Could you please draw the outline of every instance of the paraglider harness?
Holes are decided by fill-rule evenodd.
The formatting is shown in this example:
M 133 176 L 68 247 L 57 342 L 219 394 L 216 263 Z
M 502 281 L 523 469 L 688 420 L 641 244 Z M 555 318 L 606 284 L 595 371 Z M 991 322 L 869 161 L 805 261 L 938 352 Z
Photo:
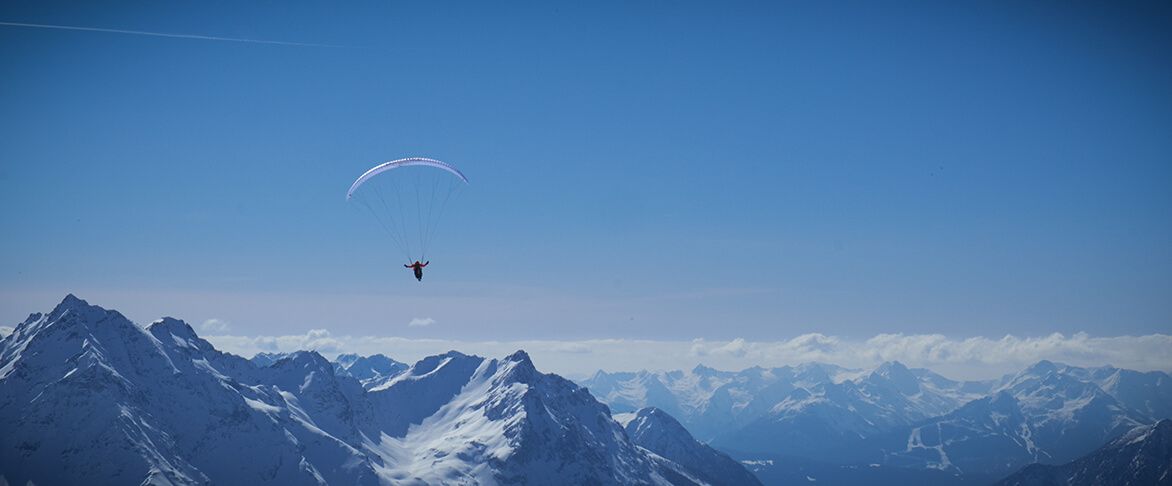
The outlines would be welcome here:
M 417 281 L 421 281 L 423 274 L 423 267 L 425 267 L 431 262 L 420 263 L 418 260 L 412 264 L 405 264 L 404 267 L 413 269 L 414 275 Z

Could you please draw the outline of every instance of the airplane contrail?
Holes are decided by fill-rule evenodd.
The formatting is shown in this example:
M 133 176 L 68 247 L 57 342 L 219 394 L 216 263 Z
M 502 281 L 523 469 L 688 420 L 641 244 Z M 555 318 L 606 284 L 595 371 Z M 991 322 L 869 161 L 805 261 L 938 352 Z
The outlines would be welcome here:
M 64 30 L 100 32 L 163 37 L 174 38 L 249 43 L 276 45 L 308 47 L 347 48 L 351 46 L 270 40 L 213 36 L 189 34 L 179 34 L 143 31 L 74 26 L 26 23 L 0 21 L 0 26 L 6 26 Z

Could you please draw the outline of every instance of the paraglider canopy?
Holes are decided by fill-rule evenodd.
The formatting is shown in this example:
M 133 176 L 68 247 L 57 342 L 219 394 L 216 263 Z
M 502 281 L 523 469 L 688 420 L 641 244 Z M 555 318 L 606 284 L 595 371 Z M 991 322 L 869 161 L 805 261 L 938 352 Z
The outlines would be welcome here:
M 466 184 L 469 182 L 462 172 L 453 166 L 445 162 L 433 159 L 420 157 L 411 157 L 391 161 L 378 165 L 370 169 L 359 177 L 352 185 L 347 193 L 347 200 L 350 200 L 357 189 L 368 180 L 381 173 L 398 168 L 410 166 L 428 166 L 438 168 L 449 172 L 457 177 Z
M 453 165 L 439 160 L 423 157 L 410 157 L 390 161 L 372 167 L 354 181 L 347 192 L 346 200 L 356 202 L 371 213 L 407 261 L 426 260 L 427 252 L 436 228 L 449 203 L 468 182 L 467 177 Z

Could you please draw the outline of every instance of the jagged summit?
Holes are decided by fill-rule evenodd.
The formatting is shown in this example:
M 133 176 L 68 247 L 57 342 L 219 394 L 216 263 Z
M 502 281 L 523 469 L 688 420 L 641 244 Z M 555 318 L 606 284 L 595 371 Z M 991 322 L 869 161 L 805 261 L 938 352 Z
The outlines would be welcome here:
M 590 379 L 595 381 L 603 379 L 609 378 L 609 374 L 603 370 L 599 369 L 592 375 Z
M 884 385 L 889 387 L 904 395 L 912 395 L 917 393 L 921 387 L 921 379 L 914 374 L 908 368 L 898 361 L 891 361 L 883 363 L 872 371 L 865 380 L 866 382 Z
M 324 370 L 332 370 L 333 367 L 330 361 L 316 351 L 312 350 L 301 350 L 290 353 L 282 359 L 272 365 L 273 368 L 294 368 Z
M 698 364 L 692 368 L 691 372 L 694 374 L 707 374 L 712 373 L 718 371 L 715 369 L 707 366 L 703 364 Z
M 478 363 L 484 360 L 483 356 L 468 355 L 454 350 L 451 350 L 442 354 L 430 356 L 423 358 L 410 367 L 409 374 L 412 376 L 418 377 L 427 375 L 450 363 L 459 363 L 463 364 Z
M 158 338 L 163 339 L 159 336 L 168 335 L 173 336 L 177 339 L 188 340 L 201 340 L 198 336 L 193 328 L 184 321 L 170 317 L 164 317 L 153 322 L 147 326 L 146 330 Z
M 740 464 L 726 455 L 698 441 L 674 418 L 662 410 L 654 407 L 648 407 L 639 410 L 621 420 L 626 433 L 639 446 L 684 467 L 683 473 L 694 476 L 709 484 L 720 485 L 760 485 L 759 481 Z
M 523 350 L 518 350 L 504 358 L 507 360 L 522 363 L 527 363 L 532 366 L 532 362 L 530 356 Z
M 522 350 L 519 350 L 502 359 L 502 364 L 509 364 L 507 377 L 522 382 L 530 382 L 540 375 L 527 353 Z
M 1057 372 L 1060 368 L 1064 368 L 1067 366 L 1047 360 L 1040 360 L 1022 371 L 1021 374 L 1029 374 L 1043 376 Z
M 898 360 L 884 362 L 874 369 L 874 373 L 887 375 L 888 374 L 899 374 L 906 373 L 910 374 L 910 370 Z
M 686 433 L 686 429 L 674 418 L 662 410 L 656 407 L 646 407 L 635 412 L 631 421 L 627 422 L 628 432 L 634 435 L 642 435 L 653 429 L 657 432 L 662 433 Z
M 354 353 L 343 353 L 336 356 L 334 360 L 335 363 L 343 366 L 344 367 L 348 367 L 352 365 L 357 361 L 363 357 L 361 355 Z M 257 353 L 260 354 L 268 354 L 266 353 Z M 376 356 L 383 356 L 381 355 L 373 355 Z
M 276 352 L 260 352 L 251 357 L 250 361 L 260 367 L 267 367 L 272 365 L 288 356 L 290 353 Z
M 125 319 L 118 311 L 107 310 L 98 306 L 91 305 L 86 301 L 81 299 L 70 293 L 65 296 L 62 301 L 49 312 L 47 316 L 49 320 L 55 320 L 68 314 L 74 315 L 90 321 L 97 321 L 107 316 Z
M 79 298 L 72 293 L 68 293 L 59 304 L 57 307 L 59 308 L 63 307 L 68 308 L 89 307 L 88 302 L 84 300 Z
M 410 368 L 407 364 L 396 361 L 382 354 L 376 354 L 369 356 L 362 356 L 351 353 L 338 355 L 334 361 L 334 367 L 337 374 L 353 377 L 361 383 L 364 388 L 371 389 L 382 385 Z M 271 356 L 262 356 L 258 354 L 252 361 L 259 363 L 273 359 Z
M 180 319 L 163 318 L 142 329 L 117 313 L 68 298 L 54 312 L 21 325 L 18 337 L 0 341 L 0 475 L 11 484 L 195 484 L 248 482 L 258 484 L 358 484 L 447 483 L 456 478 L 465 483 L 699 484 L 686 468 L 636 446 L 609 416 L 609 410 L 582 388 L 558 376 L 537 371 L 527 353 L 520 351 L 496 360 L 452 351 L 424 358 L 373 388 L 365 389 L 350 373 L 381 373 L 396 362 L 385 357 L 347 357 L 333 364 L 315 351 L 294 352 L 268 367 L 217 350 Z

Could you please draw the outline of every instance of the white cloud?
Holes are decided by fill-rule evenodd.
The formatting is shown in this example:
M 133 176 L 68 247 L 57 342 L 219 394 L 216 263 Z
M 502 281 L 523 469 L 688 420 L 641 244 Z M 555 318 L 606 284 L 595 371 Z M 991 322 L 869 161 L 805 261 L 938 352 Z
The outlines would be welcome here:
M 698 339 L 686 341 L 631 340 L 625 339 L 480 341 L 436 339 L 413 339 L 390 336 L 337 336 L 324 329 L 316 329 L 301 335 L 245 337 L 239 336 L 211 336 L 205 337 L 220 349 L 245 356 L 261 351 L 292 351 L 300 349 L 314 349 L 328 356 L 343 352 L 366 354 L 381 353 L 402 361 L 412 362 L 426 356 L 453 350 L 490 357 L 501 357 L 520 349 L 528 351 L 540 369 L 575 376 L 586 376 L 599 368 L 611 371 L 647 369 L 688 369 L 700 363 L 720 369 L 737 370 L 753 366 L 771 367 L 811 362 L 821 362 L 856 368 L 871 367 L 885 361 L 897 360 L 913 367 L 926 367 L 950 377 L 960 379 L 985 379 L 1010 373 L 1043 359 L 1081 366 L 1099 366 L 1108 364 L 1129 369 L 1172 371 L 1172 336 L 1161 334 L 1137 336 L 1093 337 L 1085 333 L 1022 337 L 1017 336 L 953 338 L 935 334 L 880 334 L 860 341 L 813 333 L 776 341 L 751 341 L 741 338 L 726 341 Z
M 423 318 L 417 317 L 411 320 L 408 324 L 408 326 L 415 327 L 424 327 L 432 325 L 436 322 L 433 318 L 427 317 Z
M 0 326 L 0 338 L 6 337 L 14 332 L 14 328 L 13 327 L 5 326 Z
M 558 353 L 565 353 L 584 354 L 591 353 L 590 347 L 582 343 L 574 342 L 564 342 L 562 343 L 557 343 L 548 347 L 550 351 Z
M 228 331 L 230 327 L 230 322 L 216 318 L 211 318 L 203 322 L 201 326 L 201 331 L 209 333 L 224 333 Z
M 1081 366 L 1111 365 L 1140 370 L 1172 370 L 1172 355 L 1166 352 L 1172 348 L 1172 336 L 1157 334 L 1142 336 L 1094 337 L 1084 333 L 1077 333 L 1069 336 L 1056 333 L 1038 337 L 1021 337 L 1010 335 L 997 339 L 978 337 L 956 339 L 937 334 L 908 335 L 898 334 L 880 334 L 861 341 L 854 341 L 818 334 L 805 334 L 788 340 L 767 342 L 745 342 L 738 340 L 722 343 L 692 342 L 691 355 L 731 356 L 739 359 L 738 364 L 758 363 L 765 366 L 781 363 L 789 364 L 814 361 L 832 363 L 850 367 L 869 367 L 885 361 L 898 360 L 910 366 L 924 367 L 963 378 L 988 378 L 1011 372 L 1043 359 Z
M 743 338 L 737 338 L 727 343 L 713 348 L 706 353 L 718 356 L 723 355 L 738 357 L 744 357 L 748 352 L 748 346 Z
M 342 341 L 333 338 L 328 330 L 322 329 L 312 329 L 304 337 L 301 344 L 297 349 L 313 350 L 322 353 L 336 353 L 342 351 L 345 346 Z
M 279 350 L 278 340 L 274 337 L 261 336 L 254 339 L 254 344 L 259 351 L 274 352 Z
M 697 338 L 693 340 L 691 346 L 689 350 L 689 355 L 695 357 L 704 356 L 708 354 L 705 348 L 705 340 L 701 338 Z
M 267 336 L 242 336 L 218 335 L 200 336 L 210 342 L 220 350 L 230 352 L 241 356 L 250 357 L 259 352 L 290 352 L 300 350 L 313 350 L 326 355 L 333 355 L 344 351 L 353 346 L 354 339 L 348 336 L 336 338 L 326 329 L 312 329 L 301 335 Z

